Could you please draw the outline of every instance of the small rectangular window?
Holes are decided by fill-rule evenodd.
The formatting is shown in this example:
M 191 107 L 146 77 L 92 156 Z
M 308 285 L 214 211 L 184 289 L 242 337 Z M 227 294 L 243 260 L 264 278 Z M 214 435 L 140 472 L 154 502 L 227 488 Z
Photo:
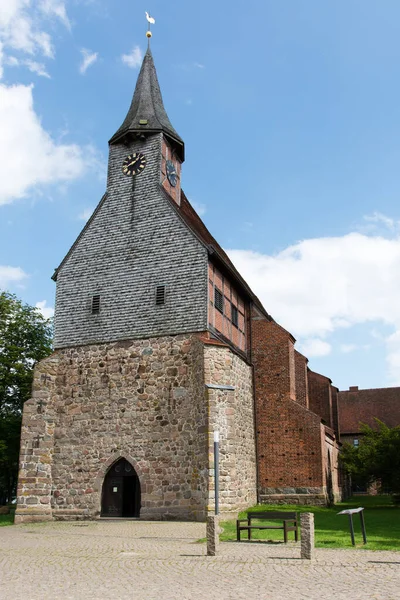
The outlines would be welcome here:
M 100 295 L 94 295 L 92 298 L 92 314 L 99 314 L 100 312 Z
M 216 288 L 215 287 L 214 294 L 214 304 L 218 311 L 219 310 L 222 314 L 223 312 L 223 295 L 221 291 Z
M 232 304 L 231 305 L 231 318 L 232 324 L 236 327 L 238 327 L 238 311 L 237 307 Z
M 164 305 L 165 303 L 165 286 L 157 286 L 156 291 L 156 305 Z
M 358 447 L 359 445 L 359 441 L 358 439 L 354 439 L 353 442 L 354 447 Z

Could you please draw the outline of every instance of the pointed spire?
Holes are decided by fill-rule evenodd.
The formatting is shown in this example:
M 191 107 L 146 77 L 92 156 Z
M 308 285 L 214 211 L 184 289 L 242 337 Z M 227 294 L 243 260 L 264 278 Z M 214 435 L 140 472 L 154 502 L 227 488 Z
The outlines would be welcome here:
M 165 110 L 152 54 L 149 46 L 145 55 L 137 82 L 131 105 L 124 122 L 111 139 L 109 143 L 112 144 L 120 142 L 128 133 L 164 132 L 170 139 L 175 146 L 178 153 L 183 162 L 184 156 L 184 143 L 172 125 Z

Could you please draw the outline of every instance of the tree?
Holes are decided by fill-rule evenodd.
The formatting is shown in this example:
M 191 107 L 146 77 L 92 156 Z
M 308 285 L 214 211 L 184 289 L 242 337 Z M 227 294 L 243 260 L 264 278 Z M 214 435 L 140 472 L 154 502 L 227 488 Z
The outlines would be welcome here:
M 400 426 L 390 428 L 376 418 L 377 428 L 374 429 L 364 423 L 360 428 L 362 436 L 358 447 L 354 447 L 349 444 L 344 444 L 341 454 L 342 463 L 352 477 L 353 481 L 369 484 L 379 480 L 381 488 L 390 490 L 396 495 L 400 493 Z
M 9 502 L 15 494 L 17 480 L 20 428 L 23 403 L 30 397 L 34 364 L 51 353 L 52 328 L 50 320 L 46 320 L 37 308 L 24 304 L 13 295 L 6 292 L 0 292 L 0 299 L 0 505 Z

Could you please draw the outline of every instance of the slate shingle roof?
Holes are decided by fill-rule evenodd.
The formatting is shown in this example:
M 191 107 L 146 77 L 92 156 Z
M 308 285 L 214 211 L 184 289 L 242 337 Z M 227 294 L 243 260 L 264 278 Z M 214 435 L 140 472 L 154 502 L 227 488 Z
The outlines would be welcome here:
M 184 142 L 174 128 L 171 123 L 164 107 L 163 101 L 152 54 L 149 47 L 144 58 L 136 86 L 131 105 L 124 121 L 121 126 L 109 141 L 110 144 L 116 143 L 129 133 L 148 132 L 163 132 L 174 142 L 182 162 L 184 158 Z M 147 124 L 141 124 L 140 121 L 147 121 Z

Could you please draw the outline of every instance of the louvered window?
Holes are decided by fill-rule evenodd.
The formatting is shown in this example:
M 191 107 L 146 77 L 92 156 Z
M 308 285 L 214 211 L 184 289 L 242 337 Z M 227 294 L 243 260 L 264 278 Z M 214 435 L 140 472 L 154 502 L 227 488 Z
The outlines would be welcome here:
M 236 327 L 238 327 L 238 311 L 237 307 L 232 304 L 231 305 L 231 318 L 232 324 Z
M 214 294 L 214 302 L 216 309 L 223 313 L 223 295 L 221 291 L 216 288 L 215 287 Z
M 164 305 L 165 303 L 165 286 L 157 286 L 156 291 L 156 305 Z
M 99 314 L 100 312 L 100 295 L 94 295 L 92 298 L 92 314 Z

